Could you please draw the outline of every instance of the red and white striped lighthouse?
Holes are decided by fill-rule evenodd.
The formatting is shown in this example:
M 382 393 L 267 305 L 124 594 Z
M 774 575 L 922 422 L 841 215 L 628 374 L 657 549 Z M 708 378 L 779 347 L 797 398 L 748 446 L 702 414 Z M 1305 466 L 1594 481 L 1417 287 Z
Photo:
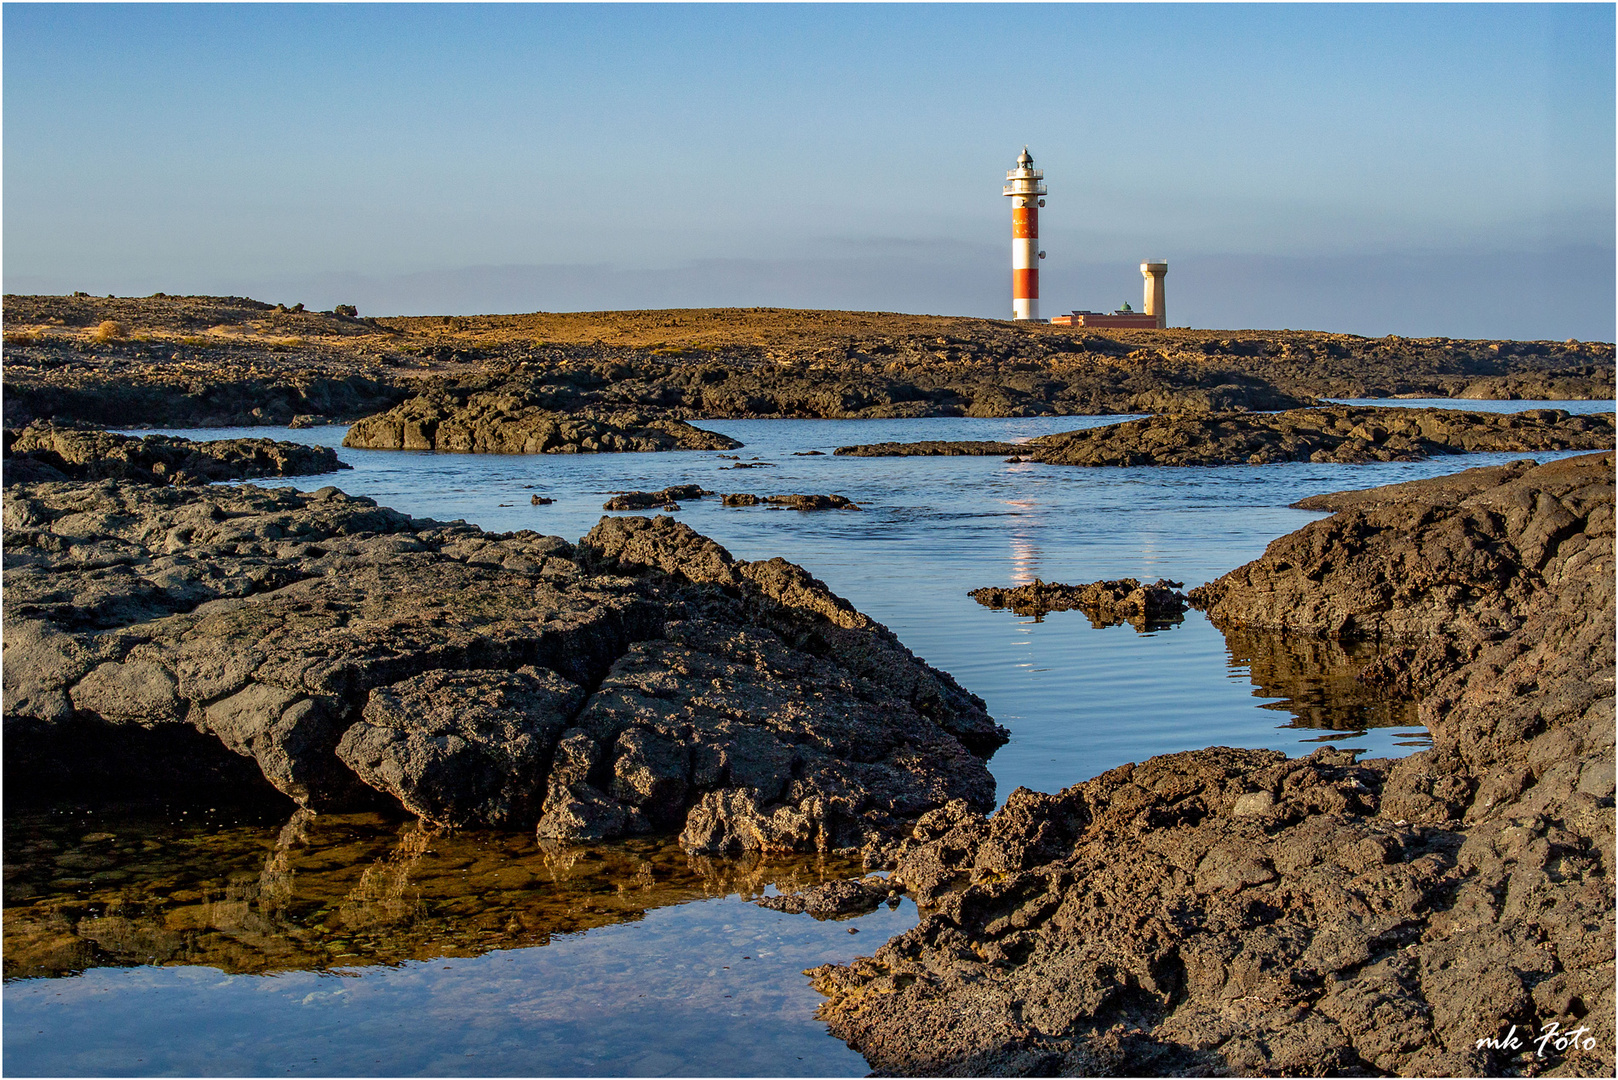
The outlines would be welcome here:
M 1038 250 L 1038 208 L 1044 205 L 1047 188 L 1043 181 L 1043 172 L 1032 168 L 1033 160 L 1026 146 L 1017 160 L 1017 168 L 1007 172 L 1003 194 L 1012 199 L 1012 272 L 1013 320 L 1038 320 L 1038 260 L 1044 258 L 1044 252 Z

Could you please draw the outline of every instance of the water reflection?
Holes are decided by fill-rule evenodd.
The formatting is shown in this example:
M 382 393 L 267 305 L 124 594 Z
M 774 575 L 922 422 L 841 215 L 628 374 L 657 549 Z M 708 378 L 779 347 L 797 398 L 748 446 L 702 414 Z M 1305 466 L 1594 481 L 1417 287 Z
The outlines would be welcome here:
M 1417 702 L 1363 682 L 1358 676 L 1386 650 L 1373 642 L 1345 642 L 1319 637 L 1287 634 L 1236 627 L 1219 627 L 1225 638 L 1230 668 L 1247 676 L 1255 688 L 1253 697 L 1277 699 L 1260 704 L 1261 708 L 1292 713 L 1292 723 L 1283 726 L 1327 732 L 1311 741 L 1335 741 L 1352 738 L 1372 728 L 1404 727 L 1410 729 L 1396 745 L 1413 748 L 1431 746 L 1431 738 L 1417 718 Z
M 1029 584 L 1037 580 L 1041 567 L 1042 554 L 1039 543 L 1035 535 L 1022 526 L 1020 519 L 1036 510 L 1039 504 L 1030 500 L 1006 500 L 1006 505 L 1014 508 L 1013 525 L 1009 536 L 1011 576 L 1014 587 Z
M 5 837 L 4 978 L 64 975 L 104 966 L 206 965 L 231 973 L 325 970 L 442 957 L 472 957 L 496 949 L 547 944 L 553 936 L 639 919 L 650 909 L 727 895 L 760 896 L 772 884 L 786 891 L 861 872 L 856 861 L 828 858 L 718 860 L 689 857 L 671 839 L 641 840 L 594 848 L 541 847 L 530 834 L 440 830 L 371 814 L 317 816 L 301 809 L 279 825 L 250 812 L 191 809 L 184 817 L 137 806 L 11 810 Z

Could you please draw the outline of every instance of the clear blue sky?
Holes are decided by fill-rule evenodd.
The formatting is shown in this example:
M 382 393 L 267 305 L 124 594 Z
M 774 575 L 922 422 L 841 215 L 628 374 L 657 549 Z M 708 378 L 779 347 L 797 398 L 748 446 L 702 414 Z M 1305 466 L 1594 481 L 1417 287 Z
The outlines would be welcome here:
M 1044 313 L 1138 300 L 1142 257 L 1167 257 L 1171 323 L 1227 327 L 1278 326 L 1465 336 L 1614 337 L 1615 13 L 1613 5 L 51 5 L 4 6 L 4 286 L 6 291 L 235 292 L 322 307 L 353 301 L 367 314 L 758 304 L 1009 315 L 1009 215 L 999 184 L 1025 142 L 1048 175 Z

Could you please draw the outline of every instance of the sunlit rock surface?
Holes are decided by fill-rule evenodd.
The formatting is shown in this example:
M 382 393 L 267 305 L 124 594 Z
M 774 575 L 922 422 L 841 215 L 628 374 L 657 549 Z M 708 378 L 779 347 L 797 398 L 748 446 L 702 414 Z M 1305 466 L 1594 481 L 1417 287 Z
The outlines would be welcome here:
M 162 435 L 128 436 L 80 425 L 38 420 L 19 430 L 5 431 L 4 483 L 67 480 L 123 479 L 154 484 L 197 485 L 224 480 L 284 476 L 315 475 L 346 469 L 332 449 L 264 438 L 197 440 Z
M 1042 323 L 887 313 L 749 308 L 373 318 L 273 305 L 241 297 L 161 296 L 142 298 L 10 295 L 5 303 L 6 420 L 16 426 L 36 417 L 78 418 L 106 424 L 211 425 L 349 420 L 384 411 L 415 395 L 490 391 L 559 415 L 628 409 L 659 418 L 985 416 L 989 417 L 1286 409 L 1315 398 L 1438 397 L 1607 399 L 1613 397 L 1613 345 L 1599 342 L 1531 342 L 1361 336 L 1307 331 L 1117 330 L 1103 334 Z
M 336 810 L 386 798 L 436 823 L 530 828 L 555 841 L 598 841 L 657 832 L 681 834 L 692 851 L 827 850 L 859 846 L 893 836 L 925 812 L 955 800 L 992 808 L 995 788 L 983 759 L 1007 738 L 977 700 L 799 567 L 778 559 L 748 564 L 671 518 L 606 519 L 577 545 L 533 533 L 487 534 L 472 526 L 418 520 L 328 487 L 312 493 L 251 487 L 201 490 L 107 482 L 19 486 L 5 500 L 5 716 L 7 781 L 19 789 L 121 783 L 194 786 L 241 783 L 243 757 L 267 783 L 301 806 Z
M 594 408 L 571 412 L 548 407 L 525 386 L 503 386 L 485 390 L 476 385 L 466 387 L 453 385 L 433 388 L 387 411 L 356 422 L 344 437 L 344 446 L 377 450 L 436 450 L 444 452 L 513 454 L 728 450 L 741 446 L 740 442 L 675 419 L 640 410 Z

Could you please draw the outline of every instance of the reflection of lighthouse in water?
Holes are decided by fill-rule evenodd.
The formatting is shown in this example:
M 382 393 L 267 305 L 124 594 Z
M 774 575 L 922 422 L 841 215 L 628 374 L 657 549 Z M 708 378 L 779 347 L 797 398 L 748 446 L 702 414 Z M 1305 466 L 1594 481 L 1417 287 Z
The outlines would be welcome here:
M 1011 578 L 1014 587 L 1030 584 L 1037 578 L 1043 553 L 1035 540 L 1032 532 L 1014 527 L 1009 537 L 1011 546 Z M 1007 504 L 1021 512 L 1018 517 L 1035 510 L 1038 504 L 1031 501 L 1008 500 Z

